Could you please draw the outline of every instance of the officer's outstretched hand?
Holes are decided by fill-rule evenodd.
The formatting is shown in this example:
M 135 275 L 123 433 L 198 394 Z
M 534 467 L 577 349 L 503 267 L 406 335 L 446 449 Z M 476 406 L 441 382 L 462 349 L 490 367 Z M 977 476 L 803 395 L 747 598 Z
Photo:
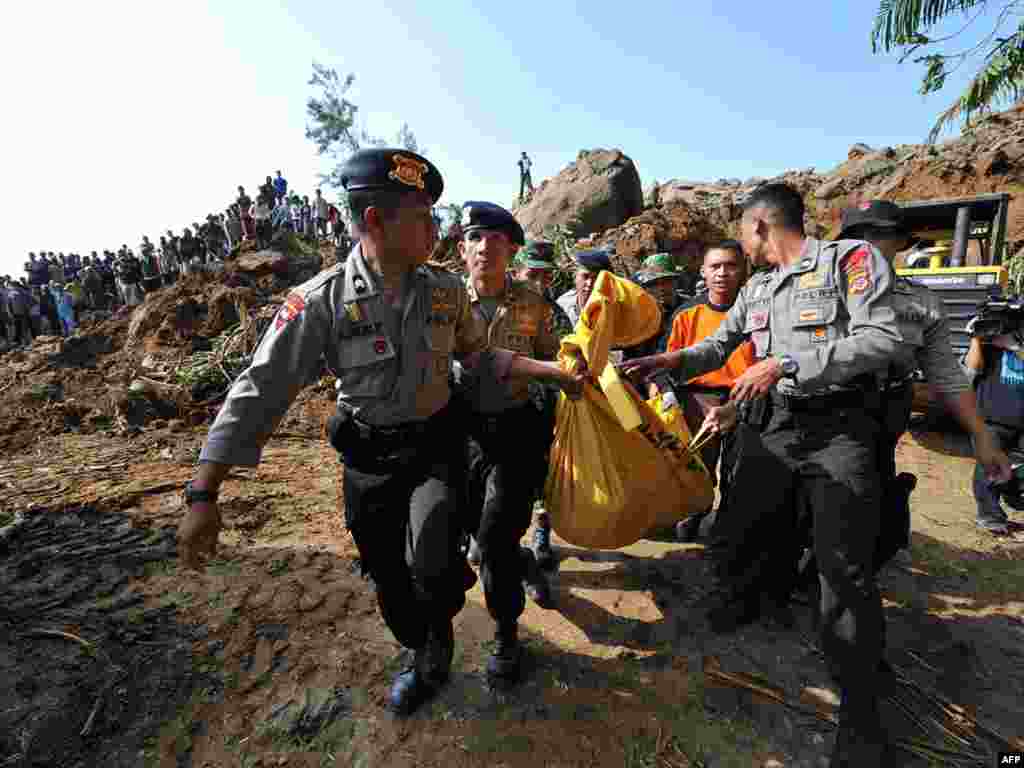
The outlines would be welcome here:
M 975 436 L 975 452 L 977 461 L 984 469 L 986 477 L 990 483 L 997 485 L 1009 482 L 1012 475 L 1011 463 L 1008 457 L 998 444 L 989 430 L 986 429 Z
M 714 434 L 719 434 L 733 430 L 736 426 L 738 419 L 738 407 L 735 403 L 731 401 L 721 406 L 712 407 L 707 413 L 700 431 L 709 430 Z
M 196 569 L 200 568 L 200 556 L 204 555 L 212 557 L 216 555 L 218 534 L 222 527 L 220 514 L 216 504 L 209 502 L 194 502 L 179 525 L 177 535 L 179 559 L 186 567 Z
M 781 363 L 776 359 L 770 357 L 753 365 L 737 378 L 731 390 L 731 400 L 739 402 L 750 400 L 766 395 L 782 377 Z
M 679 361 L 674 353 L 663 353 L 624 361 L 620 367 L 621 373 L 631 379 L 635 385 L 639 386 L 658 373 L 677 367 Z

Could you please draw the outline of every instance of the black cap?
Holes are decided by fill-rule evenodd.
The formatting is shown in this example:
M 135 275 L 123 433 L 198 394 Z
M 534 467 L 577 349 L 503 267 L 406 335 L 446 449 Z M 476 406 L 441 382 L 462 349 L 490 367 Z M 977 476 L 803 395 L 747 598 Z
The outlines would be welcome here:
M 434 203 L 440 198 L 443 190 L 443 179 L 437 168 L 422 156 L 401 148 L 377 148 L 358 151 L 349 158 L 342 169 L 341 182 L 346 191 L 392 189 L 400 191 L 420 190 L 426 192 Z
M 612 272 L 613 268 L 607 251 L 600 249 L 590 249 L 577 251 L 573 256 L 577 264 L 585 269 L 592 271 L 599 271 L 604 270 Z
M 904 233 L 907 233 L 902 209 L 893 202 L 884 200 L 864 201 L 856 206 L 843 211 L 841 222 L 841 230 L 837 239 L 845 239 L 850 237 L 853 230 L 867 226 L 883 229 L 890 229 Z
M 521 226 L 510 212 L 498 205 L 482 201 L 469 201 L 464 204 L 462 212 L 461 226 L 464 233 L 482 229 L 494 230 L 504 232 L 514 244 L 522 246 L 525 242 L 525 235 Z

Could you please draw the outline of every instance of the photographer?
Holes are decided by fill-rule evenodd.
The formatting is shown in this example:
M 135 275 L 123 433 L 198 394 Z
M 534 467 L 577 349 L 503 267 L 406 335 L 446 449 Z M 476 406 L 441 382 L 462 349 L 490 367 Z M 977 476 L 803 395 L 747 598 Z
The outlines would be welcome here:
M 977 396 L 978 408 L 989 429 L 1004 450 L 1011 451 L 1024 449 L 1024 348 L 1017 339 L 1019 334 L 1002 334 L 983 338 L 978 322 L 972 321 L 970 328 L 975 334 L 963 362 L 966 373 L 973 381 Z M 979 463 L 974 470 L 973 489 L 977 505 L 977 525 L 979 529 L 997 537 L 1009 536 L 1023 527 L 1008 520 L 1007 515 L 1000 502 L 1000 490 L 987 481 L 983 466 Z

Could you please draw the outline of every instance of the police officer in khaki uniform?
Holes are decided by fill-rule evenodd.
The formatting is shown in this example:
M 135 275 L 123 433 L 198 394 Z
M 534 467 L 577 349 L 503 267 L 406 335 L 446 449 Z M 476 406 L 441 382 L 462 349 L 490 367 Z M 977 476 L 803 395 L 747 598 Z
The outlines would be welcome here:
M 792 488 L 791 501 L 802 499 L 812 515 L 814 550 L 821 574 L 821 647 L 839 674 L 843 700 L 832 766 L 880 765 L 884 741 L 877 706 L 884 619 L 872 564 L 879 523 L 881 492 L 877 456 L 880 426 L 868 394 L 877 394 L 876 374 L 901 352 L 902 341 L 892 299 L 892 271 L 876 249 L 860 241 L 826 242 L 804 237 L 804 200 L 786 184 L 769 184 L 756 189 L 746 201 L 741 224 L 744 249 L 756 266 L 770 265 L 774 268 L 751 277 L 717 332 L 693 347 L 624 363 L 625 372 L 637 376 L 677 368 L 685 379 L 722 367 L 730 353 L 749 337 L 759 360 L 735 381 L 731 397 L 740 402 L 766 394 L 772 396 L 773 416 L 761 436 L 765 448 L 789 470 Z M 773 511 L 784 531 L 795 505 L 790 502 Z M 786 547 L 794 542 L 782 539 L 780 565 L 788 567 Z M 779 595 L 787 595 L 792 584 L 781 583 Z
M 344 464 L 345 514 L 364 568 L 374 580 L 382 616 L 399 642 L 415 651 L 413 665 L 395 678 L 390 704 L 398 714 L 408 714 L 438 690 L 448 677 L 453 650 L 452 618 L 464 605 L 465 563 L 458 549 L 461 526 L 456 504 L 461 486 L 465 436 L 450 406 L 449 371 L 453 355 L 478 376 L 482 394 L 490 387 L 505 389 L 508 377 L 554 378 L 575 395 L 580 391 L 582 375 L 569 375 L 555 363 L 544 363 L 488 345 L 483 325 L 474 317 L 464 285 L 452 274 L 425 265 L 435 237 L 430 209 L 444 187 L 439 171 L 424 158 L 402 149 L 372 149 L 355 153 L 343 167 L 342 178 L 359 241 L 344 264 L 324 272 L 291 292 L 256 349 L 251 365 L 234 384 L 201 452 L 199 471 L 186 490 L 187 513 L 178 531 L 184 561 L 195 564 L 199 554 L 215 550 L 220 521 L 216 505 L 217 490 L 232 465 L 257 466 L 263 446 L 302 387 L 319 374 L 322 358 L 338 378 L 338 411 L 327 431 Z
M 533 553 L 519 544 L 530 524 L 533 500 L 546 472 L 545 448 L 552 426 L 530 400 L 528 380 L 511 380 L 504 389 L 480 388 L 470 375 L 463 388 L 468 407 L 469 445 L 469 488 L 468 529 L 474 533 L 479 553 L 481 578 L 488 608 L 497 625 L 495 646 L 486 668 L 490 684 L 504 688 L 519 681 L 521 652 L 517 632 L 517 622 L 525 606 L 524 579 L 529 574 L 534 598 L 545 607 L 551 606 L 546 581 L 536 570 Z M 464 205 L 462 221 L 463 240 L 458 244 L 468 271 L 467 287 L 473 314 L 487 330 L 488 344 L 537 359 L 552 360 L 557 356 L 560 341 L 554 326 L 554 309 L 531 285 L 514 280 L 506 272 L 518 247 L 524 244 L 524 230 L 507 210 L 488 202 L 469 202 Z
M 1009 461 L 978 413 L 974 393 L 953 352 L 945 310 L 939 297 L 925 286 L 894 275 L 893 301 L 903 341 L 903 355 L 891 364 L 881 384 L 883 389 L 882 438 L 879 460 L 885 491 L 876 565 L 880 569 L 899 549 L 909 546 L 911 525 L 909 496 L 916 484 L 916 477 L 908 473 L 896 474 L 895 454 L 897 443 L 909 424 L 913 396 L 911 378 L 916 370 L 921 370 L 933 394 L 955 416 L 972 438 L 978 460 L 985 467 L 990 479 L 1000 483 L 1009 479 Z M 874 200 L 844 211 L 839 239 L 864 239 L 876 247 L 891 266 L 898 254 L 910 246 L 910 234 L 906 227 L 902 209 L 891 201 Z

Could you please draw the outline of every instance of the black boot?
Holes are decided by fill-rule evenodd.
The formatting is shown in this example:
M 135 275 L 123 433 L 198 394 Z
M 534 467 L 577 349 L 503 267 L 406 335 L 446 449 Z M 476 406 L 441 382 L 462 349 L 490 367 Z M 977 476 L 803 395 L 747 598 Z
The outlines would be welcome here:
M 524 586 L 527 597 L 534 601 L 540 608 L 553 609 L 555 605 L 547 577 L 541 569 L 532 551 L 523 546 L 520 553 L 523 561 Z
M 449 620 L 429 629 L 427 643 L 415 652 L 412 666 L 404 670 L 396 677 L 391 690 L 390 699 L 391 708 L 397 715 L 404 716 L 411 714 L 425 702 L 435 695 L 448 679 L 454 650 L 454 636 L 452 624 Z
M 830 761 L 830 768 L 860 768 L 864 766 L 881 766 L 885 747 L 885 739 L 881 727 L 856 728 L 843 721 L 841 716 L 840 724 L 837 730 L 834 746 Z
M 488 683 L 495 688 L 507 689 L 519 682 L 521 674 L 521 663 L 522 649 L 518 640 L 517 623 L 512 623 L 507 625 L 499 625 L 495 635 L 495 646 L 488 660 L 486 670 Z

